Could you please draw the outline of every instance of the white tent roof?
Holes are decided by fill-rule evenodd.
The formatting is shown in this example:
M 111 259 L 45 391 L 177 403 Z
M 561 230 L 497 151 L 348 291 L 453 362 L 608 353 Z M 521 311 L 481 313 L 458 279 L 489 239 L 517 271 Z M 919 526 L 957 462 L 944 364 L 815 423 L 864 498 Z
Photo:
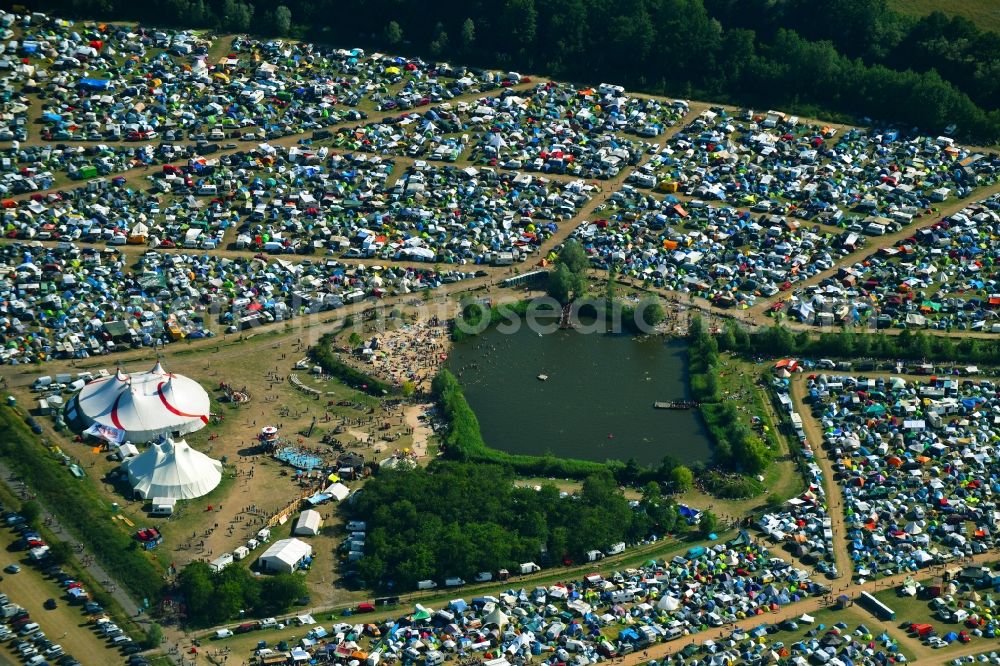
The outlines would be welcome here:
M 281 571 L 290 572 L 294 570 L 302 559 L 312 554 L 312 547 L 307 543 L 299 539 L 291 538 L 277 541 L 273 544 L 261 555 L 260 561 L 266 571 Z
M 119 370 L 114 376 L 98 379 L 85 386 L 77 397 L 79 411 L 88 428 L 94 422 L 126 431 L 125 439 L 134 442 L 148 442 L 161 435 L 184 434 L 196 431 L 208 423 L 209 411 L 209 399 L 205 390 L 195 381 L 183 376 L 167 373 L 159 362 L 150 371 L 125 374 Z
M 154 443 L 147 451 L 125 463 L 129 481 L 135 491 L 144 498 L 156 497 L 161 498 L 192 499 L 203 496 L 215 488 L 221 482 L 222 464 L 189 446 L 185 441 L 175 442 L 165 437 L 160 443 Z
M 318 534 L 322 520 L 320 512 L 310 509 L 302 512 L 299 517 L 295 525 L 294 534 L 299 535 L 314 535 Z
M 675 610 L 679 607 L 680 603 L 678 599 L 668 595 L 666 595 L 661 598 L 657 604 L 657 607 L 662 610 L 671 611 Z
M 329 493 L 332 497 L 338 501 L 344 500 L 351 493 L 348 487 L 341 483 L 337 482 L 328 487 L 324 492 Z
M 497 607 L 484 619 L 483 624 L 486 625 L 495 625 L 501 629 L 508 624 L 509 621 L 506 615 Z

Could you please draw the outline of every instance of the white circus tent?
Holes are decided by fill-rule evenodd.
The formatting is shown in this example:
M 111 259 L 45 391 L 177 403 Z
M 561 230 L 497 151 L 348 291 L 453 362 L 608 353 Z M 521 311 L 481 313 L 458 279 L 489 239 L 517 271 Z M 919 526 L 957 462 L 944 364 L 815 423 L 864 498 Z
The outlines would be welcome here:
M 166 372 L 159 362 L 149 371 L 126 374 L 119 370 L 114 376 L 98 379 L 86 385 L 77 396 L 72 410 L 79 414 L 85 428 L 95 423 L 124 432 L 124 439 L 136 443 L 151 441 L 162 435 L 184 435 L 198 430 L 208 423 L 210 402 L 206 392 L 195 380 Z
M 125 463 L 129 482 L 137 494 L 146 499 L 155 498 L 190 499 L 200 497 L 212 491 L 221 481 L 222 463 L 192 448 L 183 440 L 177 442 L 165 437 L 141 454 Z

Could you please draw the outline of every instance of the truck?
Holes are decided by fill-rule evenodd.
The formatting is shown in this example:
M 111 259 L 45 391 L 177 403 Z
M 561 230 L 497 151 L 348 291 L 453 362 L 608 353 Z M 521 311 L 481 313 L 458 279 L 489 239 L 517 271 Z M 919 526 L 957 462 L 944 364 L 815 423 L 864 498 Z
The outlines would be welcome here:
M 432 580 L 423 580 L 417 582 L 417 590 L 426 590 L 433 589 L 437 587 L 437 583 Z
M 607 555 L 612 555 L 619 554 L 625 551 L 626 545 L 623 541 L 612 545 L 607 551 Z
M 523 574 L 529 574 L 537 572 L 541 570 L 540 566 L 533 562 L 529 562 L 525 563 L 520 563 L 520 572 L 523 576 Z

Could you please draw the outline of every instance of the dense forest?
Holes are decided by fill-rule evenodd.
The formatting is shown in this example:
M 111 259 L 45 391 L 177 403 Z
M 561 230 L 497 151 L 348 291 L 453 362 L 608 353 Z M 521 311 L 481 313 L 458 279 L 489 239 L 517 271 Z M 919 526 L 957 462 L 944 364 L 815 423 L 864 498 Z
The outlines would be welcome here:
M 562 497 L 558 488 L 548 483 L 539 490 L 515 486 L 513 473 L 507 468 L 492 465 L 439 462 L 431 466 L 407 472 L 385 472 L 369 481 L 348 510 L 351 517 L 367 521 L 368 536 L 359 569 L 367 584 L 378 589 L 413 589 L 418 581 L 429 579 L 441 582 L 445 577 L 458 576 L 470 581 L 480 571 L 495 572 L 504 567 L 517 574 L 520 562 L 560 563 L 564 557 L 586 562 L 586 551 L 593 549 L 605 551 L 614 543 L 639 541 L 652 533 L 662 535 L 685 527 L 673 502 L 661 495 L 658 483 L 646 484 L 639 506 L 633 510 L 609 473 L 586 478 L 579 493 Z
M 138 19 L 146 22 L 303 37 L 340 46 L 364 46 L 488 66 L 508 68 L 594 83 L 602 79 L 651 92 L 850 118 L 915 126 L 932 133 L 956 123 L 957 136 L 992 144 L 1000 135 L 1000 34 L 981 31 L 971 21 L 935 13 L 918 20 L 889 10 L 885 0 L 479 0 L 301 0 L 166 0 L 154 3 L 135 3 L 124 0 L 43 0 L 36 4 L 58 14 L 92 18 Z

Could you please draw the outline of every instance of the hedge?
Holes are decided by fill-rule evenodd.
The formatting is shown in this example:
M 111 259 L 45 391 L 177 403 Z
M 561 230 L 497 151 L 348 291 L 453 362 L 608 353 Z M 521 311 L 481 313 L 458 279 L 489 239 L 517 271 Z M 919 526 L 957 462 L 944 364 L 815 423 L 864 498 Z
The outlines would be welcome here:
M 147 554 L 138 547 L 138 543 L 113 524 L 110 503 L 98 491 L 91 482 L 74 478 L 69 472 L 68 467 L 48 452 L 12 409 L 4 408 L 0 414 L 0 455 L 9 467 L 16 472 L 39 497 L 48 510 L 55 514 L 62 525 L 89 546 L 102 565 L 137 599 L 157 599 L 163 587 L 161 573 Z
M 707 470 L 701 474 L 699 478 L 705 490 L 718 498 L 736 500 L 753 498 L 763 493 L 765 489 L 762 483 L 753 477 L 742 475 L 726 475 L 714 470 Z

